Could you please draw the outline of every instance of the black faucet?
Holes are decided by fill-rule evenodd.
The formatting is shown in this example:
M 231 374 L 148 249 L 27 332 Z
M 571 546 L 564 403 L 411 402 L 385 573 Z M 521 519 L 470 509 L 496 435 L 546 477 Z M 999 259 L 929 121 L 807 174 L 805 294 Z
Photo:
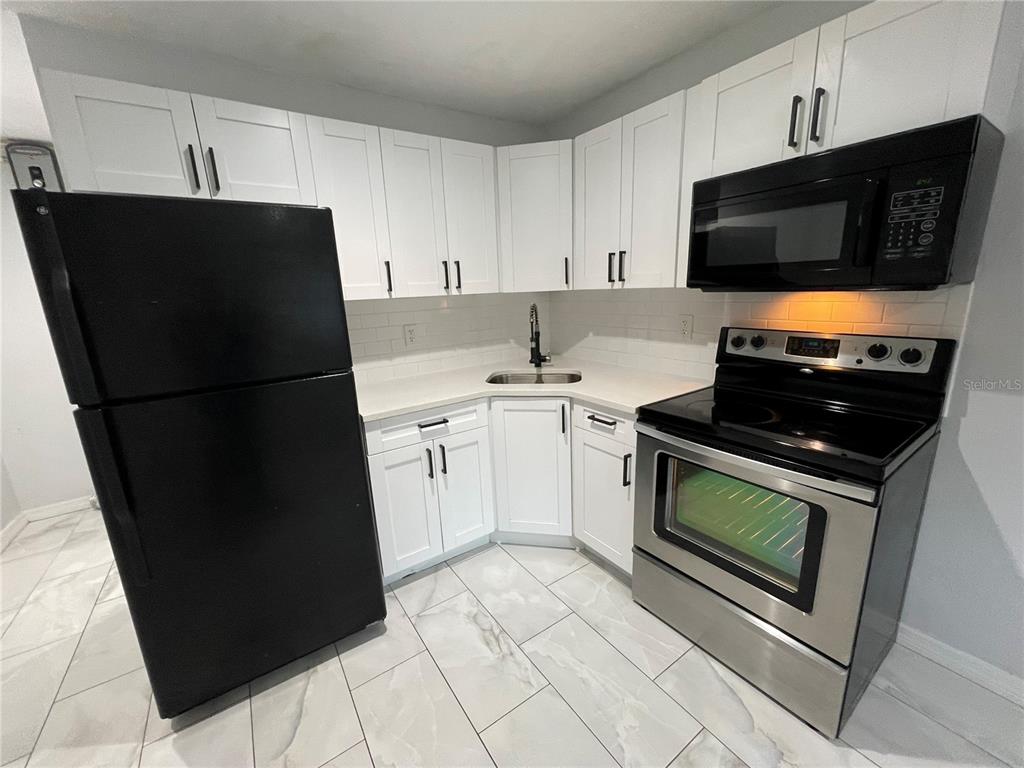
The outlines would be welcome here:
M 550 355 L 542 355 L 540 351 L 540 329 L 537 305 L 534 302 L 530 307 L 530 358 L 529 363 L 540 369 L 543 363 L 550 362 Z

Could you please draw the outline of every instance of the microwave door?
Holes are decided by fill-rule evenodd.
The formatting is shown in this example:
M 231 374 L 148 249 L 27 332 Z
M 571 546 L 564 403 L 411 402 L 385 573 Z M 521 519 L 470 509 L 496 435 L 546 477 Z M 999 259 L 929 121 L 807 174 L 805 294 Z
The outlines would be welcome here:
M 875 179 L 857 178 L 811 184 L 782 190 L 723 200 L 693 208 L 688 286 L 709 289 L 775 290 L 856 285 L 870 282 L 870 266 L 867 251 L 878 184 Z

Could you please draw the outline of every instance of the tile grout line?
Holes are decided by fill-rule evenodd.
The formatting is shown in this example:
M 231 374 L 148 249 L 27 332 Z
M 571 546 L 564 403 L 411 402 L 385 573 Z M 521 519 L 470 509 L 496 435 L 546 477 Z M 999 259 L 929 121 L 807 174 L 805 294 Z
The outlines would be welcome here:
M 142 739 L 140 745 L 138 760 L 136 762 L 136 768 L 141 768 L 144 750 L 147 747 L 145 738 L 148 731 L 148 727 L 149 717 L 154 704 L 154 696 L 151 690 L 147 707 L 146 718 L 143 726 Z
M 591 734 L 597 742 L 606 752 L 617 765 L 622 765 L 620 761 L 615 757 L 604 743 L 593 730 L 590 726 L 572 706 L 552 682 L 550 685 L 552 689 L 565 704 L 570 711 Z
M 252 760 L 252 764 L 255 768 L 256 764 L 255 737 L 255 731 L 252 701 L 252 683 L 251 681 L 246 685 L 247 693 L 247 700 L 249 712 L 250 726 L 250 741 Z
M 337 659 L 342 671 L 343 678 L 347 687 L 359 728 L 369 756 L 371 761 L 371 765 L 374 765 L 372 753 L 370 751 L 369 744 L 358 708 L 354 699 L 354 689 L 350 686 L 344 666 L 342 662 L 340 654 L 337 647 L 337 642 L 334 642 L 334 647 Z M 349 750 L 346 750 L 332 758 L 326 762 L 330 762 L 337 757 L 339 757 Z M 358 745 L 358 744 L 348 748 L 351 749 Z M 395 668 L 391 667 L 388 671 Z M 370 682 L 369 680 L 365 682 Z
M 498 543 L 497 546 L 507 553 L 511 557 L 521 566 L 530 573 L 544 586 L 549 589 L 556 583 L 580 570 L 594 561 L 590 560 L 577 549 L 570 549 L 563 547 L 541 547 L 547 549 L 553 549 L 565 551 L 572 551 L 582 558 L 585 562 L 566 573 L 556 578 L 549 583 L 542 582 L 535 574 L 532 574 L 527 566 L 516 557 L 514 553 L 508 550 L 505 543 Z M 539 545 L 517 545 L 520 546 L 541 546 Z M 510 543 L 509 546 L 517 546 Z
M 54 704 L 69 700 L 82 693 L 89 691 L 113 681 L 134 673 L 145 668 L 143 664 L 130 670 L 125 671 L 107 679 L 89 686 L 69 695 L 54 700 Z
M 948 672 L 953 675 L 982 690 L 992 694 L 1004 700 L 1019 710 L 1024 711 L 1024 706 L 996 691 L 976 681 L 971 679 L 941 663 L 901 643 L 896 639 L 893 645 L 898 645 L 905 651 L 918 656 Z
M 686 750 L 690 745 L 694 743 L 701 733 L 706 731 L 706 729 L 701 722 L 701 728 L 679 751 L 665 766 L 669 766 L 679 758 Z

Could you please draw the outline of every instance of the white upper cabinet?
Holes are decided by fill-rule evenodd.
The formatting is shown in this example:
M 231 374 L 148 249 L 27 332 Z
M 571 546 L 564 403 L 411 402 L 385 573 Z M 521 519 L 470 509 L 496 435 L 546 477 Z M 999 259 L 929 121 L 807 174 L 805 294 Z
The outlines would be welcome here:
M 572 140 L 562 140 L 497 148 L 500 247 L 502 291 L 509 292 L 562 290 L 570 286 L 572 247 Z
M 297 113 L 201 95 L 192 94 L 192 103 L 206 161 L 208 177 L 214 198 L 288 204 L 316 204 L 316 198 L 305 116 Z
M 679 92 L 577 137 L 574 148 L 574 288 L 670 287 L 674 284 L 680 172 L 685 94 Z
M 679 201 L 676 287 L 685 287 L 689 252 L 693 185 L 695 181 L 712 176 L 712 166 L 714 151 L 715 114 L 717 99 L 717 81 L 713 77 L 687 90 L 681 165 L 681 176 Z
M 389 297 L 389 277 L 390 247 L 378 127 L 318 117 L 308 117 L 307 121 L 318 205 L 331 208 L 339 258 L 343 289 L 346 300 Z
M 679 92 L 640 109 L 622 118 L 622 175 L 619 271 L 626 287 L 672 287 L 675 279 L 680 169 L 685 103 L 685 93 Z
M 714 138 L 712 162 L 712 175 L 720 175 L 801 155 L 805 152 L 805 138 L 810 114 L 819 31 L 815 29 L 748 59 L 709 78 L 714 95 Z
M 574 202 L 574 288 L 610 288 L 619 286 L 620 215 L 622 184 L 622 119 L 617 119 L 577 137 L 574 142 L 574 173 L 573 180 Z
M 66 185 L 70 191 L 93 191 L 189 197 L 210 197 L 199 139 L 188 93 L 44 69 L 39 73 L 39 84 Z
M 811 150 L 843 145 L 982 112 L 1002 10 L 1002 2 L 962 2 L 947 0 L 940 2 L 870 3 L 822 27 L 818 55 L 815 98 L 821 98 L 820 126 L 812 126 Z
M 442 171 L 441 140 L 436 137 L 382 128 L 380 134 L 388 218 L 393 260 L 392 275 L 395 290 L 393 295 L 403 297 L 445 295 L 453 284 L 450 269 L 444 208 L 444 195 Z
M 499 289 L 499 269 L 497 247 L 497 218 L 495 172 L 495 151 L 492 146 L 447 139 L 441 139 L 444 196 L 450 266 L 450 284 L 452 292 L 463 294 L 482 293 L 497 293 Z

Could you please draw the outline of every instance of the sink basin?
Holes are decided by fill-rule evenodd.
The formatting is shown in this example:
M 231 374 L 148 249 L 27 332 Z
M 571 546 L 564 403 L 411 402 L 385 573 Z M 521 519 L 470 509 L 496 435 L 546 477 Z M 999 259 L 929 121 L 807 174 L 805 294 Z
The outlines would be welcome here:
M 485 381 L 490 384 L 563 384 L 581 382 L 582 376 L 579 371 L 500 371 L 491 374 Z

